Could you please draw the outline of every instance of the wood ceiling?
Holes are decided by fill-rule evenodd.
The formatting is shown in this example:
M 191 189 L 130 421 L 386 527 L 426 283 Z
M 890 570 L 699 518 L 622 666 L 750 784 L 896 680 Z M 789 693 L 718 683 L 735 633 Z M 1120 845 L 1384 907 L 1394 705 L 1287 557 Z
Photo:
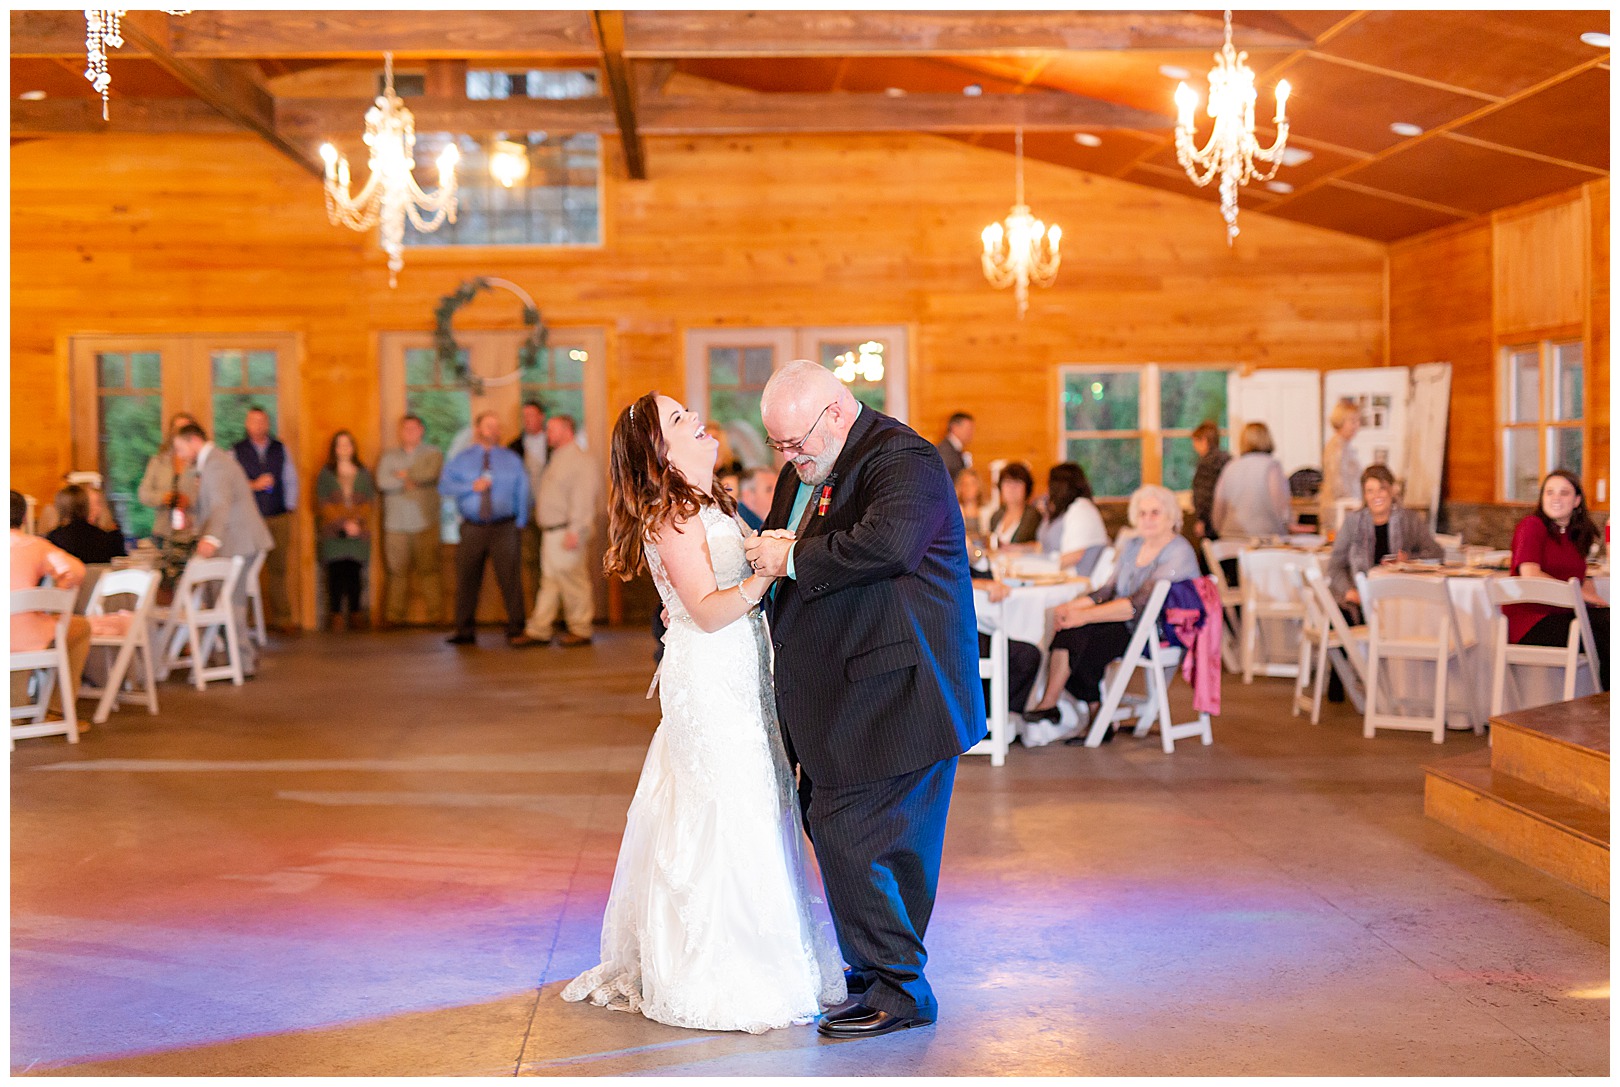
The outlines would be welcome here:
M 79 11 L 11 12 L 12 139 L 103 131 L 151 133 L 253 131 L 316 173 L 315 148 L 324 138 L 353 139 L 367 106 L 381 51 L 394 50 L 397 70 L 426 72 L 426 95 L 409 101 L 421 131 L 592 131 L 620 135 L 630 177 L 657 175 L 645 136 L 811 132 L 930 132 L 1010 153 L 1015 127 L 1023 126 L 1028 157 L 1214 201 L 1216 188 L 1196 189 L 1176 163 L 1172 129 L 1174 69 L 1185 69 L 1200 95 L 1222 34 L 1220 11 L 1081 12 L 757 11 L 197 11 L 182 18 L 133 11 L 125 17 L 125 46 L 113 54 L 111 121 L 83 76 L 84 24 Z M 1253 183 L 1241 195 L 1246 209 L 1387 242 L 1608 176 L 1610 49 L 1581 41 L 1582 33 L 1610 31 L 1608 10 L 1577 11 L 1262 11 L 1233 13 L 1235 42 L 1259 75 L 1262 117 L 1271 113 L 1271 87 L 1284 76 L 1292 83 L 1290 145 L 1311 156 L 1278 171 L 1278 191 Z M 467 101 L 462 90 L 467 68 L 588 67 L 599 71 L 597 99 Z M 1405 137 L 1390 130 L 1399 121 L 1423 130 Z

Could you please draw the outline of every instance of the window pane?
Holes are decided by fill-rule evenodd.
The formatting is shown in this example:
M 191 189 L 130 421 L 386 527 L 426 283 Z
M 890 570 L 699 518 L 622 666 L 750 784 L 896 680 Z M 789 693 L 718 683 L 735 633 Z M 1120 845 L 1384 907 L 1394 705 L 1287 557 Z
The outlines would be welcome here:
M 243 353 L 235 350 L 218 350 L 211 352 L 212 370 L 213 368 L 212 383 L 215 388 L 238 388 L 243 386 Z
M 1534 422 L 1540 419 L 1540 392 L 1539 353 L 1535 348 L 1512 351 L 1509 356 L 1508 366 L 1510 398 L 1508 417 L 1508 422 Z
M 262 408 L 269 417 L 272 437 L 277 435 L 277 406 L 275 400 L 258 393 L 227 392 L 213 394 L 213 440 L 216 446 L 225 449 L 246 438 L 245 416 L 249 408 L 256 407 Z
M 740 352 L 738 348 L 722 347 L 715 347 L 709 349 L 709 380 L 711 385 L 737 385 L 740 381 Z
M 1550 467 L 1567 469 L 1578 477 L 1582 476 L 1584 432 L 1581 428 L 1564 427 L 1551 429 L 1548 436 Z
M 261 388 L 274 388 L 277 383 L 277 354 L 273 351 L 252 351 L 247 353 L 247 368 L 246 381 L 249 386 Z
M 763 466 L 770 463 L 763 444 L 764 430 L 759 409 L 759 397 L 751 390 L 725 389 L 711 389 L 708 417 L 709 423 L 725 431 L 734 454 L 748 467 Z
M 130 355 L 131 377 L 131 386 L 138 389 L 156 390 L 161 387 L 161 354 L 157 352 L 135 352 Z
M 579 347 L 552 348 L 550 353 L 553 373 L 552 382 L 559 385 L 574 386 L 582 385 L 584 378 L 584 367 L 589 358 L 588 351 Z
M 105 352 L 97 354 L 98 368 L 98 387 L 105 389 L 122 389 L 127 387 L 125 361 L 123 353 Z
M 836 372 L 843 370 L 840 376 L 860 403 L 879 411 L 886 411 L 886 371 L 885 367 L 886 345 L 878 341 L 866 341 L 861 343 L 822 341 L 819 348 L 820 363 Z M 883 375 L 874 379 L 868 375 Z
M 550 415 L 568 415 L 575 420 L 577 437 L 583 437 L 585 433 L 584 394 L 582 388 L 553 388 L 546 391 L 543 397 Z
M 435 350 L 428 348 L 406 349 L 405 356 L 406 386 L 423 386 L 433 384 L 435 361 Z
M 1554 385 L 1554 399 L 1553 418 L 1562 421 L 1580 421 L 1583 417 L 1583 372 L 1582 344 L 1577 343 L 1553 345 Z
M 1227 373 L 1223 370 L 1162 370 L 1160 384 L 1160 424 L 1163 430 L 1191 430 L 1207 419 L 1225 429 L 1227 414 Z
M 435 446 L 448 458 L 456 437 L 471 423 L 470 400 L 468 392 L 463 389 L 423 389 L 409 391 L 407 399 L 408 410 L 422 418 L 425 432 L 425 441 Z
M 1084 470 L 1095 494 L 1099 496 L 1118 497 L 1129 496 L 1141 483 L 1141 442 L 1134 438 L 1104 438 L 1070 439 L 1067 444 L 1067 458 L 1080 464 Z
M 1140 380 L 1138 374 L 1125 372 L 1100 372 L 1096 373 L 1070 373 L 1065 376 L 1063 397 L 1065 430 L 1135 430 L 1139 425 Z
M 746 383 L 753 386 L 762 387 L 767 383 L 773 373 L 774 349 L 767 347 L 751 347 L 743 349 L 743 376 Z
M 136 493 L 148 459 L 158 449 L 162 439 L 161 399 L 156 396 L 109 395 L 101 397 L 98 442 L 105 492 L 126 537 L 141 538 L 151 534 L 153 510 L 138 504 Z
M 456 222 L 445 222 L 432 232 L 422 233 L 407 223 L 404 242 L 410 246 L 487 245 L 600 245 L 597 191 L 600 161 L 599 139 L 593 132 L 567 135 L 538 132 L 508 134 L 509 141 L 526 145 L 529 173 L 508 189 L 490 175 L 489 159 L 495 143 L 467 135 L 418 131 L 415 149 L 415 178 L 431 190 L 437 187 L 437 159 L 443 148 L 453 143 L 461 154 L 456 172 L 458 211 Z M 492 88 L 505 81 L 495 78 Z M 498 92 L 488 97 L 506 97 Z
M 1532 502 L 1537 501 L 1539 484 L 1542 473 L 1541 464 L 1542 460 L 1535 429 L 1523 430 L 1510 430 L 1505 432 L 1505 487 L 1507 499 L 1511 501 Z
M 1163 469 L 1162 480 L 1164 486 L 1177 491 L 1190 489 L 1198 458 L 1190 437 L 1172 437 L 1163 439 L 1162 446 Z

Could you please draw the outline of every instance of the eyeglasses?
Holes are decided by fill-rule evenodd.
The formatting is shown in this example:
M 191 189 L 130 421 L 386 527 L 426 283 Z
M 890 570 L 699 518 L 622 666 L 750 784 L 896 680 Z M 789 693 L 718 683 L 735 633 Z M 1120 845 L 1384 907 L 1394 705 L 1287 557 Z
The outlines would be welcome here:
M 825 414 L 834 405 L 830 402 L 818 415 L 810 428 L 800 438 L 790 441 L 779 441 L 767 437 L 764 442 L 775 451 L 784 453 L 790 449 L 803 450 L 804 444 L 811 436 Z

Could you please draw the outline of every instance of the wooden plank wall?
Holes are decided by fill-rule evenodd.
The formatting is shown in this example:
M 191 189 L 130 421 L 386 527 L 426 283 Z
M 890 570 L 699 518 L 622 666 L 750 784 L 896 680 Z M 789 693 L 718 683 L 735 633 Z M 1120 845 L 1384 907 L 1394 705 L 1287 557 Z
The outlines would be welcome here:
M 1608 509 L 1609 389 L 1608 181 L 1603 179 L 1553 197 L 1502 210 L 1490 216 L 1393 244 L 1389 250 L 1390 294 L 1388 338 L 1392 365 L 1449 360 L 1453 365 L 1452 408 L 1447 445 L 1446 496 L 1452 502 L 1492 503 L 1497 500 L 1500 444 L 1498 440 L 1498 351 L 1502 345 L 1553 336 L 1578 335 L 1586 339 L 1589 444 L 1587 476 L 1588 495 L 1594 509 Z
M 904 324 L 912 330 L 912 424 L 933 438 L 958 408 L 977 414 L 979 458 L 1024 457 L 1044 472 L 1058 443 L 1055 368 L 1064 363 L 1203 362 L 1317 368 L 1373 366 L 1385 362 L 1383 245 L 1246 212 L 1238 245 L 1229 250 L 1214 204 L 1036 162 L 1027 163 L 1027 193 L 1036 213 L 1064 226 L 1066 259 L 1055 288 L 1034 291 L 1028 317 L 1018 321 L 1011 292 L 990 290 L 978 267 L 979 230 L 1005 215 L 1013 195 L 1010 157 L 932 136 L 657 139 L 648 142 L 651 180 L 627 182 L 616 143 L 607 143 L 602 248 L 409 250 L 398 289 L 390 290 L 376 240 L 327 224 L 319 183 L 253 138 L 91 136 L 30 141 L 12 148 L 12 469 L 14 486 L 49 495 L 71 463 L 65 345 L 73 334 L 286 330 L 302 336 L 306 362 L 300 378 L 301 466 L 312 475 L 333 429 L 352 428 L 367 460 L 378 455 L 380 403 L 376 335 L 383 330 L 431 329 L 433 304 L 472 275 L 504 276 L 527 287 L 551 323 L 606 328 L 611 411 L 648 387 L 684 388 L 682 345 L 689 327 Z M 481 298 L 458 315 L 458 328 L 515 326 L 504 299 Z

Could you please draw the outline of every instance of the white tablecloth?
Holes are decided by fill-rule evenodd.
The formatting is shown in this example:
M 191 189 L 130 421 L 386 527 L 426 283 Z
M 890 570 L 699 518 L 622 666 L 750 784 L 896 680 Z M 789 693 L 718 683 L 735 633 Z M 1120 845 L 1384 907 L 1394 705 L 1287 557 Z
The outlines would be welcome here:
M 974 603 L 980 631 L 989 633 L 999 628 L 1005 630 L 1009 639 L 1036 645 L 1041 653 L 1041 667 L 1032 690 L 1032 699 L 1038 700 L 1044 690 L 1047 652 L 1054 631 L 1052 609 L 1081 595 L 1090 587 L 1088 582 L 1042 585 L 1011 586 L 1009 594 L 1002 602 L 991 604 L 981 582 L 975 582 Z M 1026 747 L 1040 746 L 1071 733 L 1076 724 L 1054 725 L 1042 722 L 1024 722 L 1021 716 L 1013 719 L 1014 728 Z
M 1305 569 L 1307 563 L 1315 563 L 1325 576 L 1330 551 L 1267 547 L 1246 550 L 1240 564 L 1246 579 L 1245 592 L 1251 587 L 1261 602 L 1292 602 L 1295 598 L 1284 573 L 1289 565 Z M 1294 674 L 1297 664 L 1300 624 L 1298 620 L 1269 618 L 1260 620 L 1259 659 L 1276 666 L 1266 674 Z

